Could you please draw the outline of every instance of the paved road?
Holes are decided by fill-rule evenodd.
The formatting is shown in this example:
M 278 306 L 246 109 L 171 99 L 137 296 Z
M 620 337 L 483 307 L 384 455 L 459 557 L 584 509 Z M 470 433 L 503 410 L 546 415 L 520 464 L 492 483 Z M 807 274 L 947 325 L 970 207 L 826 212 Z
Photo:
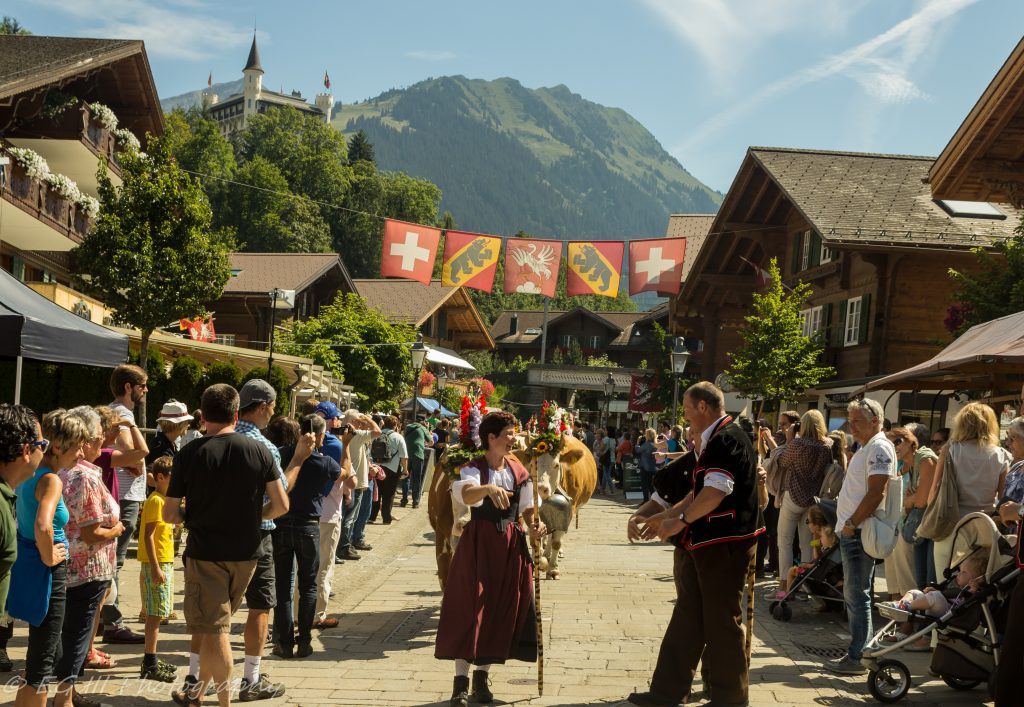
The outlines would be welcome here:
M 582 509 L 579 531 L 572 531 L 566 544 L 562 580 L 542 583 L 546 662 L 544 698 L 536 698 L 536 666 L 517 663 L 494 667 L 492 691 L 505 703 L 568 707 L 597 704 L 616 705 L 632 690 L 647 688 L 661 636 L 674 602 L 670 549 L 660 544 L 630 545 L 625 540 L 624 528 L 629 506 L 599 497 Z M 450 694 L 452 665 L 432 658 L 440 598 L 433 557 L 433 539 L 424 509 L 395 509 L 400 520 L 389 527 L 369 525 L 368 539 L 376 548 L 361 559 L 339 567 L 331 610 L 342 620 L 339 628 L 318 635 L 313 656 L 302 660 L 265 659 L 264 669 L 288 687 L 287 695 L 263 705 L 371 705 L 411 707 L 444 707 Z M 845 627 L 797 605 L 791 623 L 773 621 L 761 597 L 771 586 L 761 583 L 758 588 L 751 679 L 751 705 L 852 705 L 872 702 L 864 678 L 844 678 L 824 673 L 818 667 L 824 657 L 845 646 Z M 141 651 L 131 647 L 113 647 L 120 666 L 112 671 L 89 671 L 88 692 L 105 693 L 104 701 L 114 707 L 167 703 L 167 685 L 136 680 Z M 982 688 L 960 694 L 927 674 L 928 655 L 903 655 L 911 667 L 915 685 L 905 703 L 915 705 L 980 705 L 986 696 Z M 177 666 L 187 666 L 187 637 L 180 622 L 162 632 L 161 653 Z M 137 563 L 130 558 L 124 570 L 128 616 L 138 613 Z M 19 627 L 10 653 L 20 663 L 24 656 L 25 630 Z M 235 626 L 235 677 L 241 677 L 241 623 Z M 179 569 L 177 586 L 179 614 L 182 583 Z M 10 694 L 0 694 L 0 703 L 11 703 Z M 244 621 L 244 609 L 235 618 Z

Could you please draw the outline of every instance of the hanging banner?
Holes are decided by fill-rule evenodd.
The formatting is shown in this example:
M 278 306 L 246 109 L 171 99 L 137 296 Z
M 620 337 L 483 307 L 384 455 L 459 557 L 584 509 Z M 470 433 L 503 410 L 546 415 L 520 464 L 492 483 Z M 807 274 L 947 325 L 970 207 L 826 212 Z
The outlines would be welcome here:
M 567 296 L 594 295 L 617 297 L 619 290 L 624 249 L 624 242 L 598 241 L 585 241 L 581 242 L 569 242 L 567 248 Z
M 653 392 L 658 388 L 658 378 L 654 375 L 632 375 L 629 402 L 629 411 L 645 413 L 652 412 L 659 412 L 664 409 L 664 405 L 653 401 Z
M 686 242 L 686 238 L 661 238 L 633 241 L 629 245 L 629 291 L 631 295 L 647 291 L 651 291 L 666 295 L 677 295 L 680 289 Z
M 561 257 L 562 241 L 554 241 L 519 239 L 511 238 L 506 241 L 504 293 L 523 293 L 538 294 L 550 297 L 555 295 Z
M 179 329 L 182 331 L 187 331 L 190 338 L 195 341 L 212 342 L 216 341 L 216 335 L 213 322 L 212 314 L 204 318 L 198 318 L 194 320 L 182 319 L 179 320 Z
M 385 220 L 382 252 L 381 277 L 396 277 L 418 281 L 430 285 L 440 239 L 440 229 L 388 219 Z
M 462 286 L 490 292 L 492 289 L 502 240 L 498 237 L 448 230 L 445 234 L 445 244 L 441 279 L 444 286 Z

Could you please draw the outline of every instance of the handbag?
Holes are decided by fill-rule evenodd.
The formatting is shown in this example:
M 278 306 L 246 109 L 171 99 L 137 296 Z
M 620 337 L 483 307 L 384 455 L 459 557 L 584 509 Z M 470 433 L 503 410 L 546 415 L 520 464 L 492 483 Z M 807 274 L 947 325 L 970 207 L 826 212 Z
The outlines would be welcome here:
M 916 533 L 917 537 L 937 541 L 946 538 L 953 530 L 960 518 L 959 505 L 959 490 L 956 472 L 952 457 L 953 443 L 947 449 L 944 464 L 943 472 L 935 498 L 929 503 L 924 512 Z
M 923 516 L 925 508 L 913 507 L 908 512 L 904 519 L 901 532 L 904 541 L 911 545 L 915 544 L 922 541 L 922 539 L 915 537 Z
M 12 617 L 23 620 L 35 627 L 40 626 L 48 614 L 52 584 L 52 568 L 43 563 L 37 546 L 34 540 L 27 540 L 18 534 L 17 538 L 18 552 L 17 558 L 11 569 L 11 590 L 7 596 L 6 612 Z
M 894 550 L 899 537 L 898 528 L 901 512 L 903 493 L 903 477 L 896 476 L 890 478 L 887 484 L 884 501 L 874 513 L 861 524 L 861 543 L 866 553 L 876 559 L 882 560 L 889 556 Z

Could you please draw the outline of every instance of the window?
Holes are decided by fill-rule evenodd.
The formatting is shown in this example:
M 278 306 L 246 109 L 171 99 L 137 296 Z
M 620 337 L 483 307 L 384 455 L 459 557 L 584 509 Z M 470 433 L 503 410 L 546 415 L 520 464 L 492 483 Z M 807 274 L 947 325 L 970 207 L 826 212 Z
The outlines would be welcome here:
M 828 263 L 832 261 L 833 255 L 831 249 L 823 242 L 821 243 L 820 252 L 819 263 L 822 264 Z
M 234 346 L 236 342 L 236 334 L 217 334 L 215 338 L 215 343 L 223 345 Z
M 807 270 L 811 264 L 811 249 L 812 231 L 806 231 L 801 234 L 802 241 L 801 245 L 800 270 Z
M 592 349 L 599 349 L 602 345 L 602 338 L 599 336 L 592 336 L 588 338 L 588 347 Z
M 570 348 L 575 341 L 576 341 L 577 337 L 572 335 L 563 335 L 559 337 L 559 341 L 560 345 L 566 348 Z
M 802 334 L 807 337 L 811 337 L 821 330 L 823 317 L 823 306 L 812 307 L 801 311 L 802 327 Z
M 862 297 L 857 297 L 848 300 L 845 322 L 844 346 L 848 346 L 855 345 L 861 342 L 861 327 Z
M 950 216 L 957 218 L 967 218 L 1006 220 L 1006 214 L 1005 214 L 989 202 L 977 202 L 958 200 L 937 200 L 937 202 Z

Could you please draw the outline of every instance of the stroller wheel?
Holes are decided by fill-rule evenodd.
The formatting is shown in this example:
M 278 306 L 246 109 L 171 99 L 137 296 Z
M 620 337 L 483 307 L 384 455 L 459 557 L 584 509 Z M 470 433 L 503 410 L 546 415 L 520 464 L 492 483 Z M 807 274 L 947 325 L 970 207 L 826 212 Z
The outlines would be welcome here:
M 780 621 L 787 622 L 792 618 L 792 608 L 786 602 L 774 602 L 771 606 L 770 610 L 773 618 Z
M 957 690 L 970 690 L 981 684 L 981 680 L 962 679 L 950 676 L 943 675 L 942 679 L 948 686 Z
M 870 672 L 868 678 L 868 686 L 871 693 L 878 701 L 885 703 L 892 703 L 898 701 L 907 695 L 911 686 L 911 681 L 909 671 L 903 663 L 895 660 L 883 660 L 878 663 L 877 669 Z

